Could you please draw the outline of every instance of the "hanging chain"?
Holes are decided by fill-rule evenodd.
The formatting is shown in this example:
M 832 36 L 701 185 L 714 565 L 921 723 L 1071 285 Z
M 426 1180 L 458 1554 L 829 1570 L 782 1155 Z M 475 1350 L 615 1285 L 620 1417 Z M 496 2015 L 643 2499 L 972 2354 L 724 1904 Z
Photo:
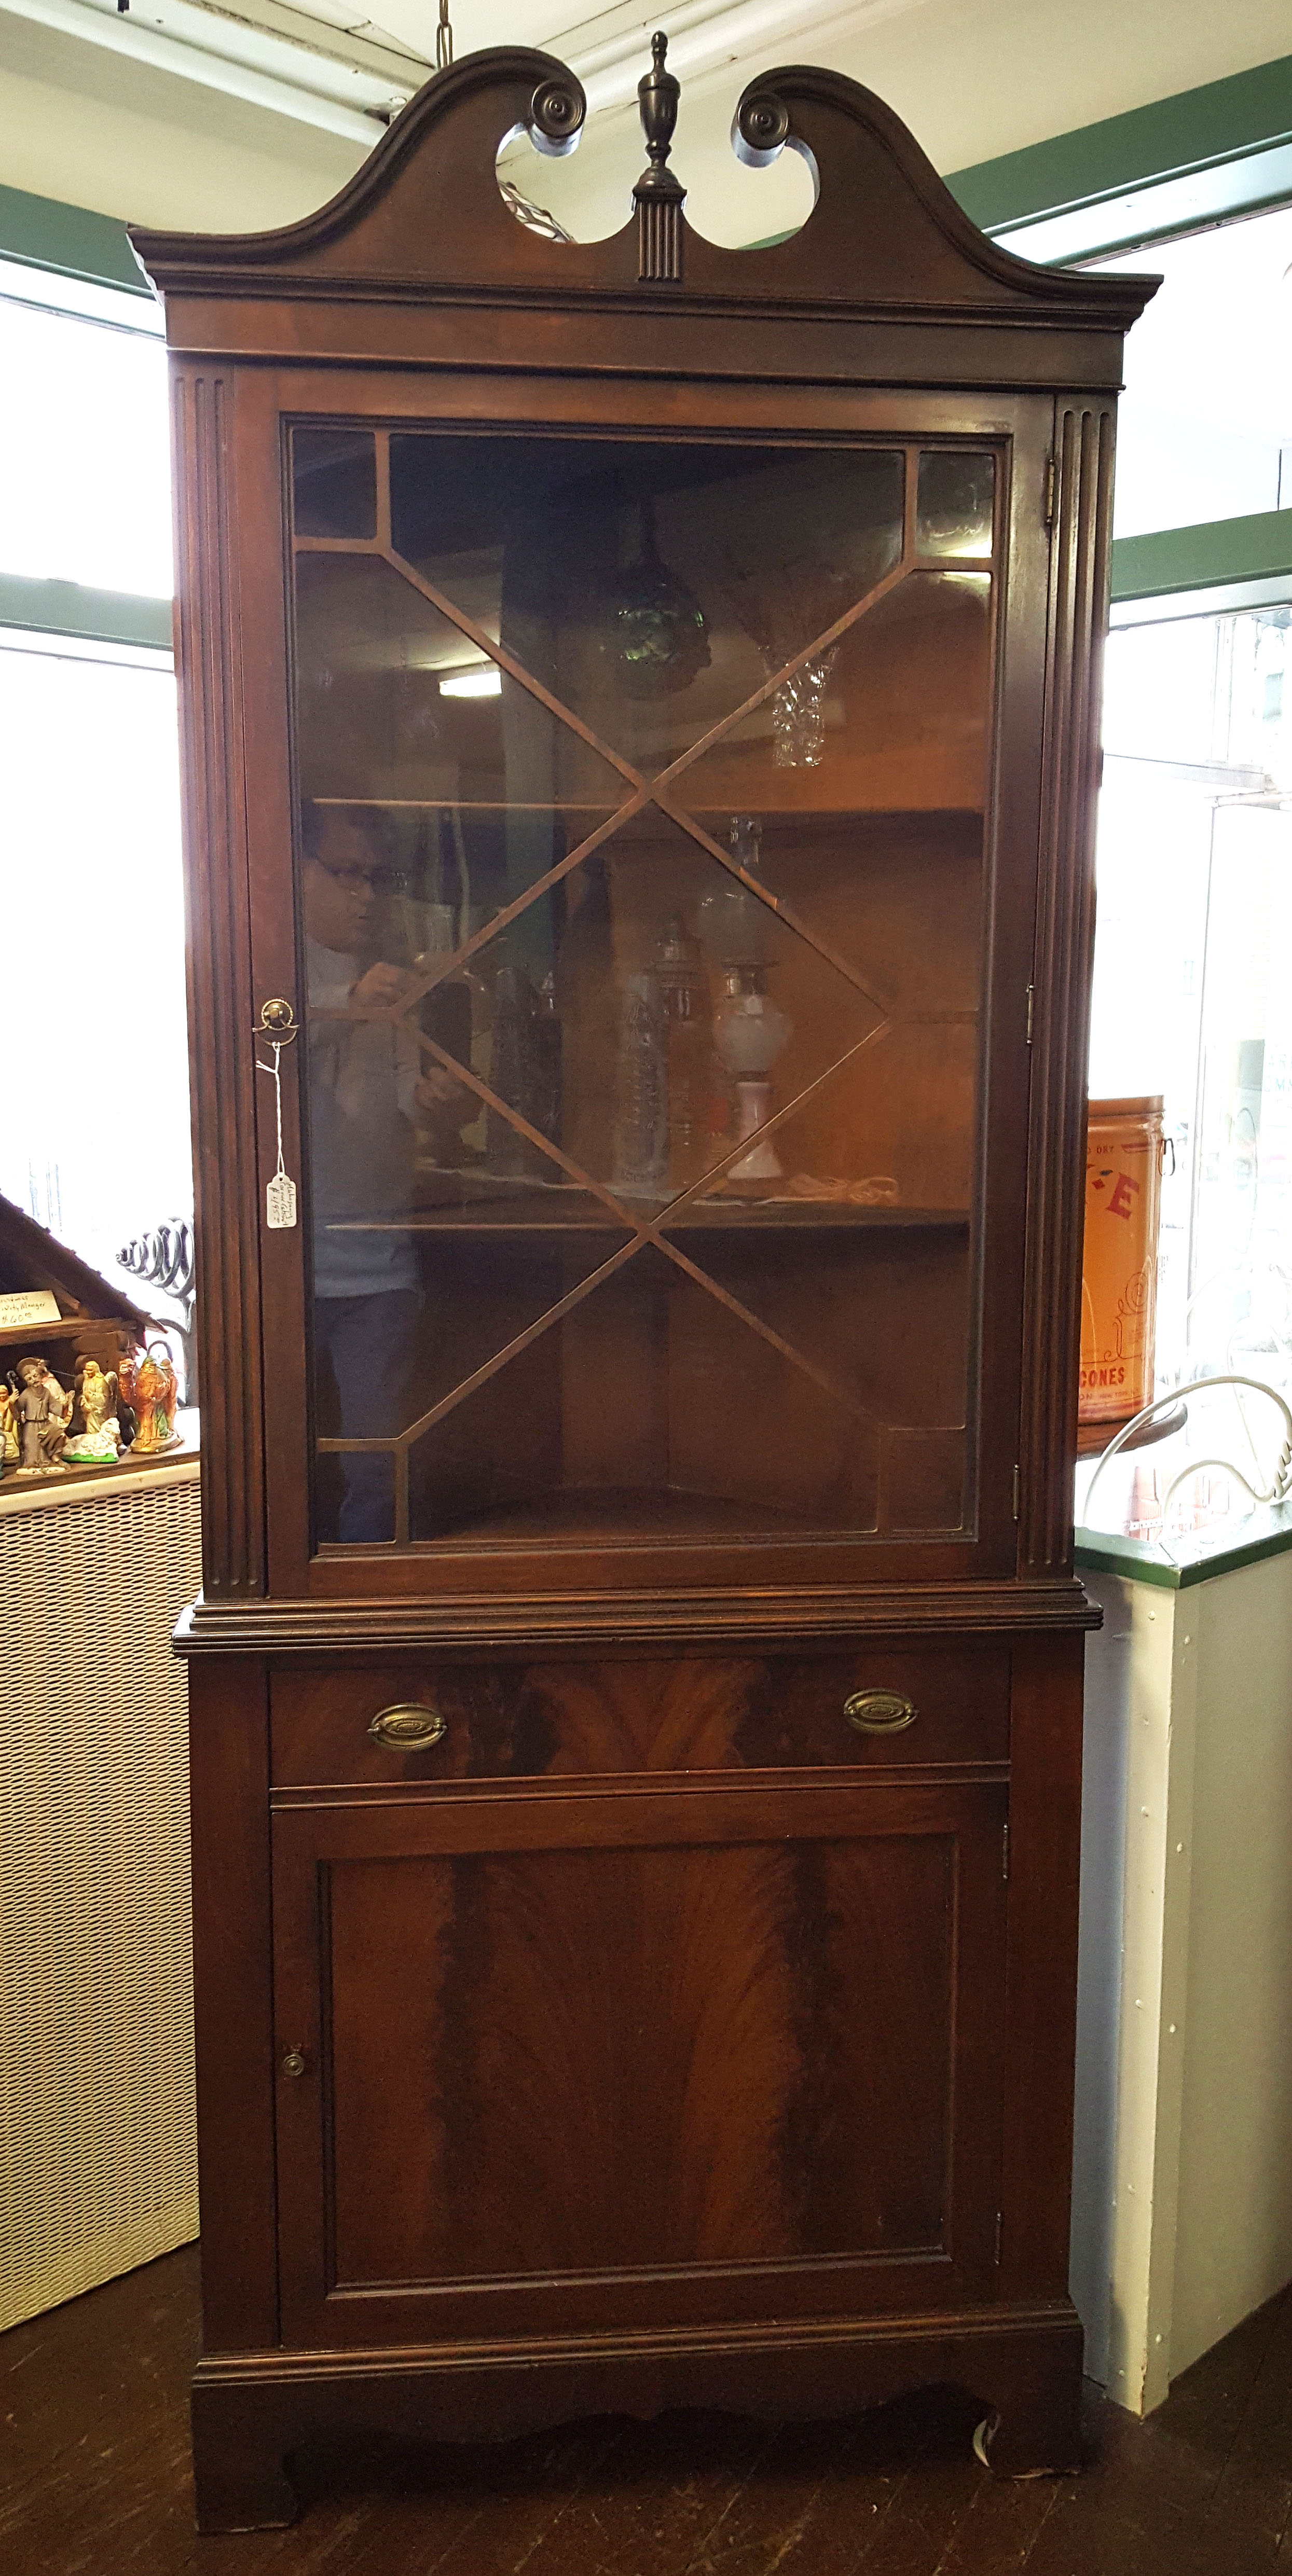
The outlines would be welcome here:
M 436 36 L 436 70 L 442 70 L 451 66 L 453 61 L 453 35 L 450 17 L 450 0 L 439 0 L 439 20 Z

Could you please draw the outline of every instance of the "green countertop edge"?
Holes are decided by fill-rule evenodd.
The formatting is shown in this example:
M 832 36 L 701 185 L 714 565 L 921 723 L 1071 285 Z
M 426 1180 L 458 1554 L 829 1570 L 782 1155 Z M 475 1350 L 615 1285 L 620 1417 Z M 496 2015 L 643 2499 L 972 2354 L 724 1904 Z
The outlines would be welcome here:
M 1212 1545 L 1206 1552 L 1175 1563 L 1165 1560 L 1148 1543 L 1078 1526 L 1075 1533 L 1075 1561 L 1078 1571 L 1106 1572 L 1161 1588 L 1184 1589 L 1292 1550 L 1292 1507 L 1291 1503 L 1265 1511 L 1251 1535 L 1224 1545 Z

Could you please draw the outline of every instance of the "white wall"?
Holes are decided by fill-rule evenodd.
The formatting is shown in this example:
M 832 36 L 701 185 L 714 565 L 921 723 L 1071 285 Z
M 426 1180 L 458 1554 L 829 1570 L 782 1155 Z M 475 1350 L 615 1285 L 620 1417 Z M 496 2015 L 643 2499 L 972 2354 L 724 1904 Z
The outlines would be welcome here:
M 1187 1985 L 1188 2040 L 1184 2060 L 1171 2352 L 1172 2377 L 1292 2276 L 1292 1556 L 1249 1567 L 1179 1598 L 1186 1605 L 1205 1597 L 1206 1612 L 1197 1624 L 1197 1712 L 1193 1780 L 1194 1824 Z
M 0 9 L 0 181 L 9 186 L 140 223 L 191 230 L 256 230 L 289 222 L 329 199 L 364 157 L 362 148 L 334 134 L 128 60 Z
M 1088 1646 L 1071 2289 L 1087 2333 L 1087 2369 L 1131 2412 L 1149 2413 L 1187 2366 L 1292 2277 L 1292 1552 L 1176 1590 L 1106 1575 L 1085 1578 L 1106 1619 Z

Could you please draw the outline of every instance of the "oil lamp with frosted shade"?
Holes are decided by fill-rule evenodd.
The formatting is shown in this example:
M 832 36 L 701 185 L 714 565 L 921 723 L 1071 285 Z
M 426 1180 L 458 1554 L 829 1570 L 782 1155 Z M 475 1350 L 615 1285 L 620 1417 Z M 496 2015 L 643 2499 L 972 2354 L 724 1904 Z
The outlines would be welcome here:
M 737 1144 L 756 1137 L 771 1115 L 773 1067 L 791 1033 L 791 1022 L 763 990 L 764 970 L 759 966 L 731 966 L 724 969 L 723 996 L 713 1015 L 714 1044 L 720 1060 L 735 1084 L 737 1109 Z M 773 1139 L 763 1136 L 727 1168 L 725 1179 L 735 1183 L 774 1181 L 784 1176 Z

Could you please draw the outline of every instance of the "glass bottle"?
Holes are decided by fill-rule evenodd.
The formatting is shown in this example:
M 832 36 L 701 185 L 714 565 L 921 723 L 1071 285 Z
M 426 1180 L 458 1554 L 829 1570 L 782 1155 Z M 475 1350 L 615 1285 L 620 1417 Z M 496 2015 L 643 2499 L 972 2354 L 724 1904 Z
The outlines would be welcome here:
M 504 964 L 494 976 L 492 1003 L 493 1024 L 490 1086 L 501 1101 L 528 1116 L 532 1057 L 531 1036 L 535 1000 L 533 988 L 523 969 Z M 535 1152 L 521 1133 L 496 1110 L 490 1110 L 487 1122 L 487 1158 L 490 1171 L 500 1177 L 523 1179 L 533 1176 Z
M 538 988 L 530 1030 L 532 1057 L 531 1103 L 528 1114 L 535 1129 L 552 1143 L 561 1143 L 562 1083 L 562 1029 L 556 996 L 554 972 L 549 971 Z M 557 1166 L 545 1162 L 545 1177 L 554 1181 L 561 1177 Z
M 699 944 L 688 935 L 681 915 L 672 915 L 657 947 L 654 969 L 659 985 L 664 1025 L 668 1114 L 668 1185 L 671 1190 L 681 1189 L 700 1176 L 706 1167 L 712 1037 L 709 988 Z
M 768 913 L 762 903 L 737 876 L 716 868 L 698 909 L 698 925 L 703 946 L 723 968 L 759 966 L 764 959 Z M 728 839 L 732 857 L 746 876 L 758 878 L 760 871 L 762 824 L 759 816 L 731 816 Z
M 618 1010 L 610 896 L 605 860 L 599 853 L 587 861 L 566 882 L 567 911 L 555 966 L 554 997 L 562 1028 L 561 1069 L 561 1145 L 575 1164 L 604 1182 L 611 1168 L 614 1113 L 614 1074 L 618 1045 Z
M 661 1196 L 667 1179 L 669 1139 L 668 1068 L 661 989 L 658 975 L 648 970 L 626 975 L 621 1002 L 616 1069 L 612 1185 L 629 1195 Z

